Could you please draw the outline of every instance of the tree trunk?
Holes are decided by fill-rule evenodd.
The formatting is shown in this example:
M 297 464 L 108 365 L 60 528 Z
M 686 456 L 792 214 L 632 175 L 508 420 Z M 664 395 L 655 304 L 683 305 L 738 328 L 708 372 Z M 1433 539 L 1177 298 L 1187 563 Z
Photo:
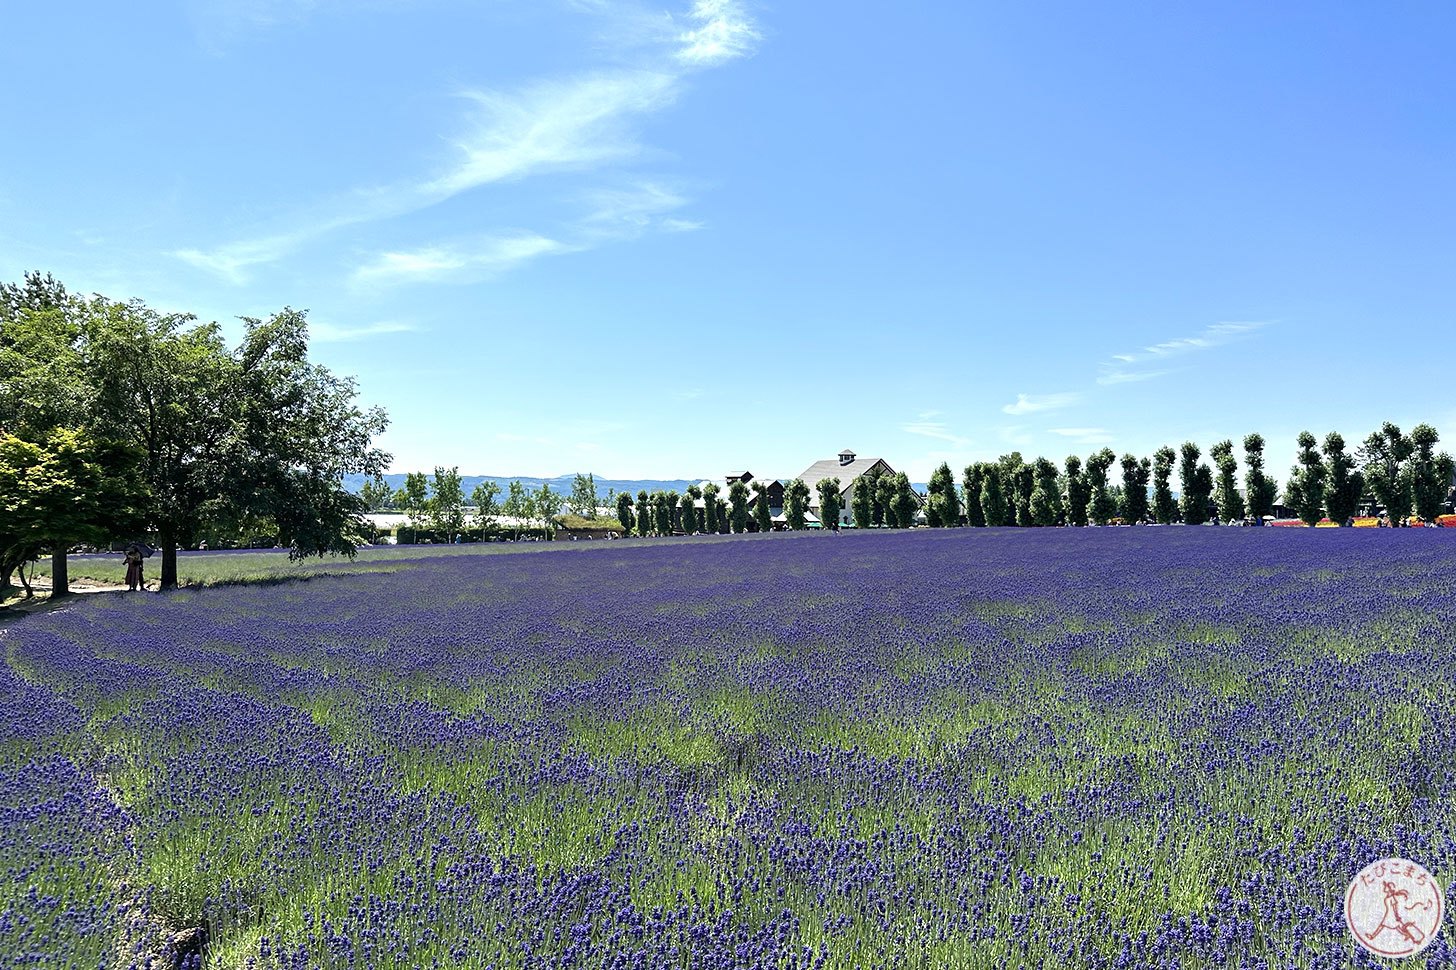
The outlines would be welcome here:
M 166 528 L 161 531 L 159 539 L 161 547 L 161 571 L 159 588 L 163 590 L 174 589 L 178 587 L 177 564 L 177 542 L 175 534 L 172 529 Z
M 51 598 L 54 599 L 70 595 L 68 569 L 67 550 L 65 546 L 58 545 L 53 549 L 51 573 Z

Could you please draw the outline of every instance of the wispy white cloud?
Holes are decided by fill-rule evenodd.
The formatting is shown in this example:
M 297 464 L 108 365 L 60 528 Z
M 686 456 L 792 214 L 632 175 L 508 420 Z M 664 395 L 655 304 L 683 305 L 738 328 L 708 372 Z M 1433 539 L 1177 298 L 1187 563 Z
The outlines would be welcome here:
M 384 321 L 358 326 L 341 326 L 322 321 L 315 320 L 309 322 L 309 334 L 317 342 L 350 342 L 377 336 L 418 331 L 414 324 L 396 321 Z
M 405 252 L 387 252 L 355 271 L 355 280 L 364 283 L 378 283 L 415 282 L 456 277 L 475 278 L 500 272 L 540 256 L 572 252 L 576 247 L 537 234 L 521 234 L 513 236 L 489 239 L 467 246 L 440 246 Z
M 590 168 L 636 156 L 642 149 L 626 122 L 629 117 L 653 112 L 670 104 L 676 95 L 676 78 L 672 74 L 642 70 L 592 74 L 568 79 L 539 82 L 515 93 L 475 90 L 461 94 L 475 107 L 468 130 L 455 141 L 460 157 L 450 169 L 411 188 L 425 205 L 482 185 L 553 170 Z
M 1144 370 L 1137 367 L 1151 362 L 1158 362 L 1226 345 L 1269 325 L 1269 321 L 1247 321 L 1243 322 L 1222 322 L 1210 325 L 1199 333 L 1146 346 L 1136 351 L 1111 355 L 1111 361 L 1101 365 L 1097 383 L 1103 385 L 1113 385 L 1146 381 L 1172 373 L 1171 369 Z
M 1029 446 L 1035 441 L 1022 425 L 1006 425 L 998 428 L 997 432 L 1002 441 L 1017 448 Z
M 1071 439 L 1081 444 L 1109 444 L 1115 439 L 1105 428 L 1097 427 L 1069 427 L 1067 428 L 1055 428 L 1049 429 L 1050 433 Z
M 1179 338 L 1147 346 L 1136 352 L 1113 355 L 1112 359 L 1123 364 L 1138 363 L 1143 361 L 1164 359 L 1227 344 L 1247 334 L 1269 326 L 1267 321 L 1221 322 L 1209 326 L 1196 335 Z
M 556 172 L 589 172 L 639 159 L 646 151 L 640 139 L 640 120 L 675 103 L 685 75 L 696 69 L 713 67 L 750 53 L 760 34 L 739 0 L 697 0 L 682 18 L 587 0 L 576 0 L 576 9 L 622 20 L 637 36 L 630 59 L 637 65 L 534 81 L 511 89 L 465 89 L 458 95 L 468 107 L 459 132 L 449 140 L 454 152 L 437 171 L 391 184 L 351 191 L 322 204 L 296 228 L 260 238 L 245 239 L 210 248 L 194 247 L 174 251 L 174 257 L 238 285 L 248 282 L 252 268 L 280 260 L 303 245 L 345 227 L 399 217 L 485 186 Z M 688 201 L 660 184 L 643 183 L 630 190 L 603 191 L 574 227 L 583 237 L 630 239 L 650 229 L 682 233 L 703 227 L 701 222 L 665 216 Z M 384 257 L 356 271 L 362 278 L 450 271 L 453 255 L 427 251 L 418 259 Z M 237 7 L 245 17 L 263 24 L 308 12 L 310 0 L 239 0 Z
M 680 45 L 673 56 L 682 64 L 694 67 L 709 67 L 751 53 L 760 38 L 756 25 L 737 0 L 696 0 L 688 18 L 696 24 L 676 37 Z
M 603 244 L 634 239 L 649 231 L 682 232 L 697 228 L 696 224 L 662 218 L 663 214 L 686 204 L 687 200 L 674 190 L 654 182 L 644 181 L 617 188 L 595 190 L 582 196 L 589 213 L 567 228 L 564 240 L 528 233 L 494 239 L 472 246 L 441 245 L 408 252 L 387 252 L 356 270 L 355 281 L 375 284 L 444 278 L 456 275 L 471 279 L 491 275 L 540 256 L 586 251 Z
M 288 232 L 226 244 L 210 250 L 191 248 L 172 253 L 186 263 L 214 273 L 235 285 L 247 282 L 250 268 L 280 260 L 306 243 L 348 226 L 404 215 L 444 201 L 460 193 L 495 182 L 517 179 L 550 171 L 593 168 L 636 156 L 642 150 L 625 120 L 631 115 L 659 109 L 672 101 L 675 80 L 672 75 L 646 71 L 627 71 L 540 82 L 515 92 L 466 91 L 461 96 L 475 106 L 465 131 L 454 140 L 458 155 L 444 171 L 420 180 L 356 191 L 332 203 L 333 212 Z
M 1103 370 L 1097 379 L 1097 383 L 1103 385 L 1113 385 L 1138 382 L 1149 380 L 1162 376 L 1171 372 L 1167 370 L 1145 371 L 1128 371 L 1103 365 Z
M 919 420 L 902 424 L 900 429 L 906 433 L 948 442 L 955 448 L 962 449 L 970 445 L 970 439 L 952 432 L 946 423 L 928 419 L 935 416 L 938 412 L 923 412 Z
M 294 242 L 286 237 L 276 237 L 226 245 L 210 251 L 191 249 L 175 250 L 172 255 L 190 265 L 213 273 L 234 284 L 243 284 L 250 278 L 247 270 L 251 267 L 276 261 L 293 247 Z
M 319 5 L 318 0 L 187 0 L 184 6 L 191 21 L 198 41 L 205 48 L 217 54 L 239 35 L 252 31 L 304 22 Z
M 1020 415 L 1055 410 L 1067 407 L 1077 402 L 1080 398 L 1080 394 L 1072 392 L 1038 395 L 1018 394 L 1015 402 L 1003 406 L 1002 412 L 1012 415 Z
M 658 228 L 667 231 L 684 231 L 680 221 L 660 218 L 666 213 L 681 207 L 687 203 L 686 199 L 675 191 L 655 182 L 640 182 L 623 188 L 597 190 L 587 194 L 586 198 L 591 210 L 581 221 L 580 227 L 584 234 L 594 237 L 635 238 L 651 228 Z

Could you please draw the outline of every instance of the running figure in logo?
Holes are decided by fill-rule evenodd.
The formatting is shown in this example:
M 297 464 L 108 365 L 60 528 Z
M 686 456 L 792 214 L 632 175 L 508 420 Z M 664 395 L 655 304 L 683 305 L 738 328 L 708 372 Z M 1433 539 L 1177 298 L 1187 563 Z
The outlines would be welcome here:
M 1407 903 L 1410 894 L 1405 890 L 1398 888 L 1389 880 L 1382 881 L 1384 905 L 1383 917 L 1380 924 L 1365 937 L 1373 943 L 1382 933 L 1392 929 L 1413 946 L 1418 946 L 1425 940 L 1425 934 L 1414 920 L 1406 920 L 1401 913 L 1401 907 Z M 1429 909 L 1429 903 L 1420 903 L 1411 908 L 1417 909 Z
M 1428 870 L 1409 860 L 1392 858 L 1371 863 L 1353 879 L 1346 894 L 1345 913 L 1347 925 L 1352 935 L 1363 948 L 1379 956 L 1398 958 L 1413 956 L 1428 946 L 1439 932 L 1443 913 L 1443 895 L 1439 885 Z

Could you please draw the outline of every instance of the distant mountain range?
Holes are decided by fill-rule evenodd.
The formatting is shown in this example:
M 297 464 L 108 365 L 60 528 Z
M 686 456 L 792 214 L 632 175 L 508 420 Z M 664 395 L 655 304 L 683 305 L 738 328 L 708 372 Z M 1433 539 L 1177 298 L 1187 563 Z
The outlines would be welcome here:
M 549 484 L 553 492 L 569 496 L 574 482 L 575 474 L 546 478 L 527 476 L 462 475 L 462 488 L 467 500 L 476 486 L 487 481 L 497 482 L 501 487 L 503 493 L 511 481 L 520 481 L 525 487 L 535 490 L 540 488 L 542 484 Z M 640 491 L 672 490 L 680 493 L 689 486 L 697 484 L 702 479 L 686 480 L 618 480 L 595 477 L 598 500 L 605 504 L 609 491 L 616 493 L 628 492 L 634 496 Z M 358 473 L 344 476 L 344 485 L 348 491 L 356 493 L 361 490 L 366 478 Z M 382 476 L 392 489 L 399 489 L 404 485 L 406 475 L 401 473 Z

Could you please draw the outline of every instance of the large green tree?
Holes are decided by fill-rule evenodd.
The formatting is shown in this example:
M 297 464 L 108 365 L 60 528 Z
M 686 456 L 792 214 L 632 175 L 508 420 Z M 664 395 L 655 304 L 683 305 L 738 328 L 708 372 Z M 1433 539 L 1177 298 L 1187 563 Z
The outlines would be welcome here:
M 1153 487 L 1152 510 L 1155 521 L 1165 525 L 1177 521 L 1178 507 L 1170 486 L 1170 480 L 1177 454 L 1170 446 L 1164 446 L 1155 451 L 1153 466 Z
M 652 499 L 653 507 L 653 519 L 656 532 L 661 536 L 671 536 L 673 532 L 673 512 L 677 500 L 675 492 L 664 492 L 660 490 L 653 493 Z
M 1423 422 L 1412 429 L 1409 438 L 1412 447 L 1408 460 L 1408 475 L 1414 507 L 1417 515 L 1427 523 L 1432 523 L 1441 512 L 1452 486 L 1449 455 L 1435 455 L 1434 448 L 1439 441 L 1439 436 L 1435 428 Z
M 893 475 L 894 490 L 891 502 L 891 512 L 896 527 L 904 529 L 914 527 L 917 501 L 908 476 L 904 471 Z
M 1258 433 L 1250 433 L 1243 440 L 1246 470 L 1245 479 L 1245 494 L 1249 514 L 1255 518 L 1256 524 L 1261 523 L 1264 517 L 1271 515 L 1278 493 L 1277 481 L 1266 476 L 1264 469 L 1264 439 Z
M 503 512 L 499 500 L 501 486 L 497 481 L 485 480 L 476 485 L 471 494 L 471 504 L 473 508 L 473 524 L 480 532 L 480 537 L 483 542 L 496 527 L 497 519 Z
M 1207 464 L 1200 462 L 1201 450 L 1196 443 L 1187 440 L 1180 448 L 1179 472 L 1181 489 L 1180 506 L 1183 521 L 1190 525 L 1200 525 L 1209 521 L 1209 504 L 1213 489 L 1213 475 Z
M 719 511 L 718 486 L 714 483 L 709 482 L 702 487 L 702 493 L 704 501 L 703 520 L 703 530 L 708 533 L 713 534 L 720 532 L 719 521 Z
M 176 586 L 176 549 L 197 534 L 203 522 L 269 518 L 294 557 L 334 553 L 353 556 L 361 529 L 362 499 L 343 490 L 343 477 L 350 473 L 379 474 L 389 458 L 371 443 L 388 424 L 383 410 L 359 408 L 355 379 L 339 377 L 308 359 L 306 314 L 287 308 L 266 320 L 245 317 L 242 343 L 229 352 L 217 324 L 195 325 L 191 316 L 159 313 L 136 301 L 122 303 L 96 298 L 88 306 L 90 374 L 97 391 L 97 422 L 100 433 L 138 446 L 151 499 L 148 515 L 162 546 L 161 586 Z
M 824 527 L 837 532 L 840 527 L 840 515 L 842 504 L 840 481 L 837 477 L 826 477 L 817 482 L 815 487 L 818 494 L 820 507 L 820 518 Z
M 571 494 L 566 501 L 566 507 L 575 514 L 584 518 L 595 519 L 597 515 L 598 499 L 596 487 L 593 475 L 577 473 L 574 477 Z
M 806 515 L 810 493 L 808 486 L 800 479 L 795 478 L 785 487 L 785 499 L 784 512 L 787 525 L 790 530 L 802 530 L 807 528 L 807 522 Z
M 554 528 L 557 517 L 562 511 L 565 501 L 565 496 L 552 490 L 549 483 L 543 482 L 538 490 L 532 494 L 532 500 L 531 505 L 536 519 L 540 522 L 543 529 L 554 535 Z
M 636 520 L 633 514 L 632 497 L 629 492 L 623 491 L 616 496 L 616 513 L 619 523 L 622 527 L 624 535 L 630 535 Z
M 92 417 L 94 394 L 84 373 L 83 332 L 73 313 L 79 304 L 53 277 L 27 273 L 22 284 L 0 283 L 0 435 L 14 435 L 18 441 L 34 446 L 64 429 L 73 431 L 87 424 Z M 27 524 L 15 516 L 8 518 L 15 531 L 0 531 L 0 600 L 5 596 L 18 569 L 37 558 L 42 550 Z M 67 544 L 51 546 L 53 595 L 65 595 L 68 585 Z M 14 467 L 15 476 L 30 463 Z M 12 453 L 12 461 L 21 461 L 20 453 Z M 22 480 L 17 476 L 14 487 L 19 488 Z M 8 497 L 0 491 L 0 503 Z
M 985 513 L 981 503 L 982 489 L 986 466 L 982 463 L 972 463 L 965 468 L 963 474 L 963 492 L 965 499 L 965 512 L 967 524 L 973 527 L 985 527 L 987 523 Z
M 120 534 L 140 529 L 144 521 L 141 511 L 146 495 L 139 476 L 139 455 L 129 447 L 95 439 L 83 430 L 55 428 L 38 443 L 0 432 L 0 562 L 14 569 L 33 558 L 43 547 L 60 550 L 52 569 L 52 599 L 69 594 L 64 549 L 79 542 L 101 544 Z
M 1225 523 L 1243 519 L 1245 512 L 1245 504 L 1237 485 L 1237 460 L 1234 455 L 1232 440 L 1226 439 L 1212 446 L 1209 453 L 1217 469 L 1217 478 L 1215 490 L 1215 501 L 1220 519 Z
M 1379 431 L 1373 432 L 1365 439 L 1359 452 L 1366 484 L 1384 508 L 1392 526 L 1404 526 L 1412 505 L 1412 484 L 1407 463 L 1414 450 L 1414 445 L 1398 426 L 1386 421 Z
M 59 428 L 79 428 L 93 422 L 96 390 L 87 369 L 87 303 L 68 294 L 63 285 L 48 275 L 28 273 L 21 284 L 0 283 L 0 430 L 35 443 Z
M 429 529 L 429 477 L 423 472 L 408 472 L 401 488 L 395 492 L 394 500 L 396 507 L 406 514 L 411 532 L 416 534 L 420 531 Z M 517 503 L 518 514 L 524 518 L 530 518 L 523 501 Z M 513 485 L 521 485 L 518 481 Z
M 636 505 L 636 512 L 637 532 L 639 536 L 648 536 L 652 534 L 654 516 L 651 495 L 644 489 L 638 491 Z
M 875 499 L 875 481 L 867 475 L 860 475 L 855 480 L 852 491 L 851 506 L 852 517 L 856 529 L 868 529 L 874 525 Z
M 890 474 L 884 474 L 875 469 L 868 473 L 872 476 L 875 486 L 874 525 L 881 525 L 894 528 L 895 524 L 893 505 L 895 490 L 894 476 Z
M 427 507 L 429 527 L 437 536 L 443 537 L 446 542 L 453 542 L 465 528 L 465 505 L 462 482 L 458 467 L 436 466 Z
M 699 525 L 696 506 L 696 499 L 693 493 L 699 491 L 695 487 L 691 487 L 680 497 L 679 506 L 682 531 L 688 535 L 696 534 L 699 530 Z
M 980 501 L 986 526 L 999 527 L 1013 525 L 1013 513 L 1007 498 L 1003 470 L 998 464 L 987 464 L 983 480 Z
M 1089 495 L 1087 516 L 1093 524 L 1106 526 L 1117 515 L 1117 504 L 1109 490 L 1109 470 L 1116 460 L 1115 454 L 1108 448 L 1104 448 L 1088 457 L 1086 464 L 1086 477 Z
M 751 484 L 754 495 L 754 518 L 759 532 L 766 532 L 772 531 L 772 511 L 768 494 L 769 483 L 756 481 Z
M 1300 433 L 1297 439 L 1298 446 L 1297 463 L 1292 469 L 1286 488 L 1285 496 L 1286 502 L 1307 525 L 1313 526 L 1323 517 L 1326 487 L 1326 469 L 1318 449 L 1318 442 L 1314 435 L 1306 431 Z
M 513 520 L 512 524 L 517 540 L 520 536 L 522 523 L 529 521 L 533 517 L 531 496 L 527 487 L 519 480 L 512 480 L 507 487 L 506 498 L 501 509 L 505 516 Z
M 367 478 L 361 487 L 359 494 L 367 512 L 380 512 L 391 506 L 394 494 L 382 475 L 372 475 Z
M 1090 495 L 1081 460 L 1077 455 L 1069 455 L 1065 460 L 1064 468 L 1065 498 L 1065 512 L 1067 525 L 1082 527 L 1088 525 L 1088 507 Z
M 1062 514 L 1061 491 L 1056 464 L 1043 457 L 1038 457 L 1033 464 L 1034 482 L 1030 503 L 1030 507 L 1033 524 L 1040 527 L 1057 526 Z
M 1012 460 L 1002 459 L 1010 486 L 1008 490 L 1008 500 L 1014 514 L 1014 524 L 1021 527 L 1030 527 L 1033 523 L 1031 512 L 1031 495 L 1035 485 L 1035 474 L 1034 465 L 1023 461 L 1019 451 L 1008 457 Z
M 1149 510 L 1148 488 L 1151 476 L 1151 462 L 1146 458 L 1140 459 L 1130 453 L 1122 455 L 1120 461 L 1122 488 L 1120 515 L 1127 524 L 1134 525 L 1140 524 L 1147 518 Z
M 927 525 L 934 527 L 958 527 L 961 523 L 961 508 L 954 475 L 947 463 L 944 462 L 933 471 L 928 483 L 926 510 Z
M 728 515 L 733 534 L 741 534 L 747 532 L 749 489 L 742 480 L 735 480 L 729 487 L 729 510 Z
M 1330 432 L 1324 440 L 1325 472 L 1327 487 L 1325 499 L 1330 518 L 1343 527 L 1357 514 L 1364 489 L 1363 475 L 1359 470 L 1353 457 L 1346 450 L 1346 444 L 1339 432 Z

